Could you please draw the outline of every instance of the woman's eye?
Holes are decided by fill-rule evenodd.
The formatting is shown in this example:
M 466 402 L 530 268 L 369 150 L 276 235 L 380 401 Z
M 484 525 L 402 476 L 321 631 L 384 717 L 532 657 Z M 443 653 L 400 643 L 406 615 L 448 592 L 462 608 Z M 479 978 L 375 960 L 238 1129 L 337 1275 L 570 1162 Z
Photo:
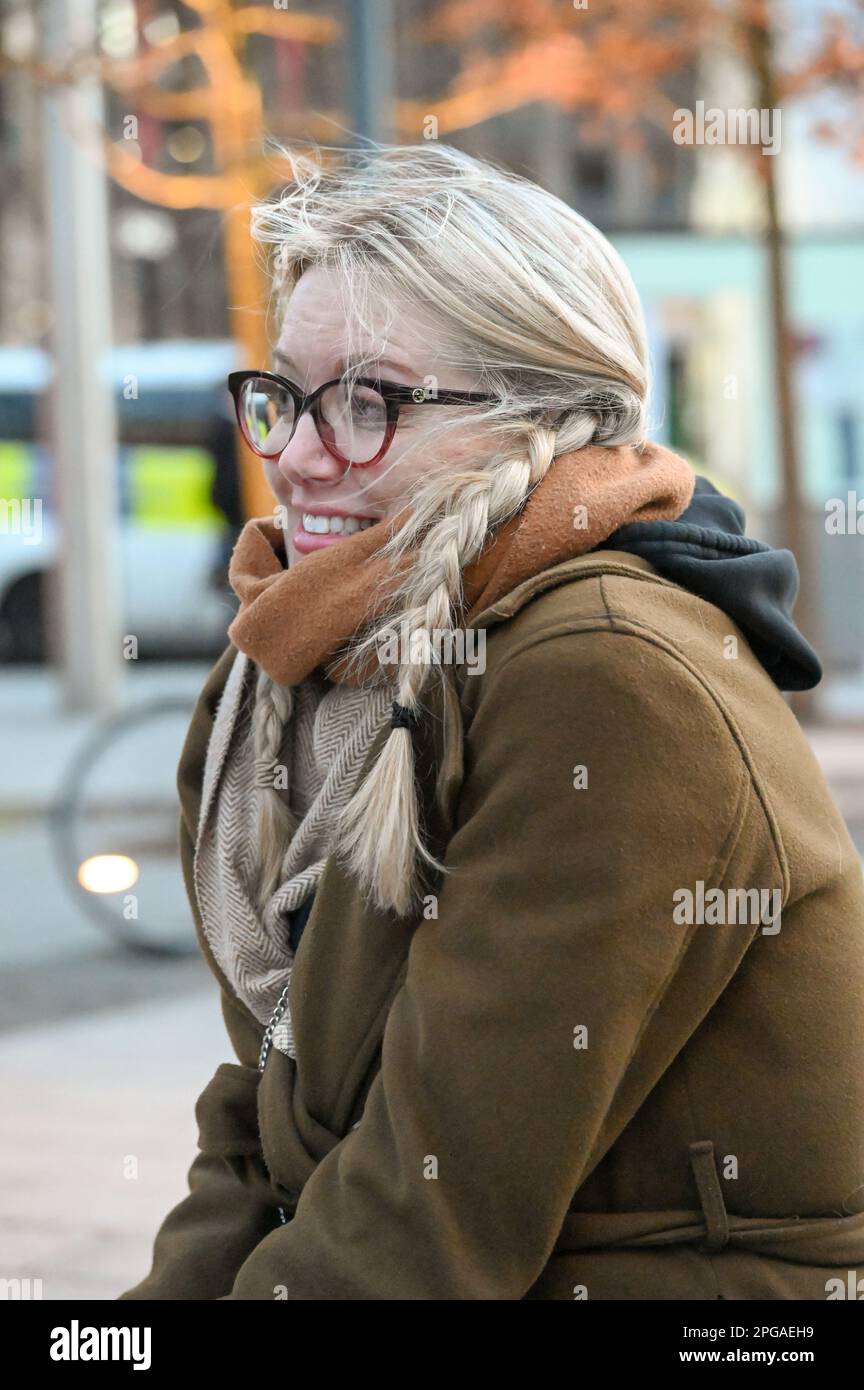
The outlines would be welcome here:
M 352 402 L 352 413 L 365 421 L 380 420 L 386 416 L 386 407 L 383 398 L 375 392 L 370 390 L 354 391 Z

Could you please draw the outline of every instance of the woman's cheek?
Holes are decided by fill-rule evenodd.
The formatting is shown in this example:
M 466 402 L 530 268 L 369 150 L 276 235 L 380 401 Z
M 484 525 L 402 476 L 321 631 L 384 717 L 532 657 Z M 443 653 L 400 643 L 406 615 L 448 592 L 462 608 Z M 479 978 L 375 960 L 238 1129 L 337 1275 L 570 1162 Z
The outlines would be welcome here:
M 265 476 L 271 491 L 277 500 L 283 503 L 288 501 L 290 494 L 290 486 L 284 476 L 279 470 L 275 463 L 265 460 L 264 465 Z

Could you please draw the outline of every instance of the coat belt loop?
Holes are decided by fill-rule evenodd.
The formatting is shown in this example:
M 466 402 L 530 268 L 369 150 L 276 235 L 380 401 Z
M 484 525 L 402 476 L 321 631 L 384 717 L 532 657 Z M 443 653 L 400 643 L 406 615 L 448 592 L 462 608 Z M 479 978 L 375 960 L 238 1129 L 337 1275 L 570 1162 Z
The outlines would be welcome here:
M 715 1162 L 713 1141 L 707 1140 L 690 1143 L 689 1153 L 706 1227 L 705 1250 L 719 1251 L 727 1244 L 729 1237 L 729 1222 Z

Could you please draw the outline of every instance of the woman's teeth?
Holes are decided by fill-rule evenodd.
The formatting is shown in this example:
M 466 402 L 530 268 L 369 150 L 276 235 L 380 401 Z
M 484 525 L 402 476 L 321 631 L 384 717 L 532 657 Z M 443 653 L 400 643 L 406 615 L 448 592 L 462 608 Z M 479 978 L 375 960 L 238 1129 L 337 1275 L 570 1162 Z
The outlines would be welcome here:
M 314 534 L 343 533 L 350 534 L 362 529 L 366 529 L 375 524 L 373 518 L 363 518 L 352 516 L 329 516 L 307 513 L 302 516 L 304 531 Z

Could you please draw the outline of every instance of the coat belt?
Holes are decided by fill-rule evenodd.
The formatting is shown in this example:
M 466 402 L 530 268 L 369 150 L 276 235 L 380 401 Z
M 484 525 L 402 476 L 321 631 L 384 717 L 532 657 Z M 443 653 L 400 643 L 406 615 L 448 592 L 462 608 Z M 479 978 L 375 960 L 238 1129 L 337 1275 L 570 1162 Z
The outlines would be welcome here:
M 552 1251 L 557 1253 L 630 1248 L 636 1249 L 694 1246 L 709 1254 L 735 1247 L 797 1263 L 854 1266 L 864 1264 L 864 1211 L 844 1216 L 766 1218 L 729 1216 L 716 1170 L 713 1141 L 703 1140 L 688 1147 L 701 1209 L 653 1212 L 568 1212 Z M 339 1142 L 339 1137 L 316 1126 L 315 1153 L 298 1143 L 283 1173 L 268 1171 L 262 1157 L 257 1104 L 260 1076 L 255 1069 L 224 1063 L 198 1100 L 199 1147 L 224 1157 L 242 1183 L 260 1199 L 275 1206 L 280 1203 L 293 1211 L 304 1185 L 322 1155 Z
M 606 1213 L 568 1212 L 553 1251 L 557 1252 L 694 1246 L 709 1254 L 733 1247 L 796 1263 L 834 1265 L 839 1263 L 853 1266 L 864 1262 L 864 1211 L 844 1216 L 763 1218 L 730 1216 L 726 1210 L 715 1164 L 713 1141 L 705 1140 L 689 1145 L 689 1154 L 702 1210 Z

